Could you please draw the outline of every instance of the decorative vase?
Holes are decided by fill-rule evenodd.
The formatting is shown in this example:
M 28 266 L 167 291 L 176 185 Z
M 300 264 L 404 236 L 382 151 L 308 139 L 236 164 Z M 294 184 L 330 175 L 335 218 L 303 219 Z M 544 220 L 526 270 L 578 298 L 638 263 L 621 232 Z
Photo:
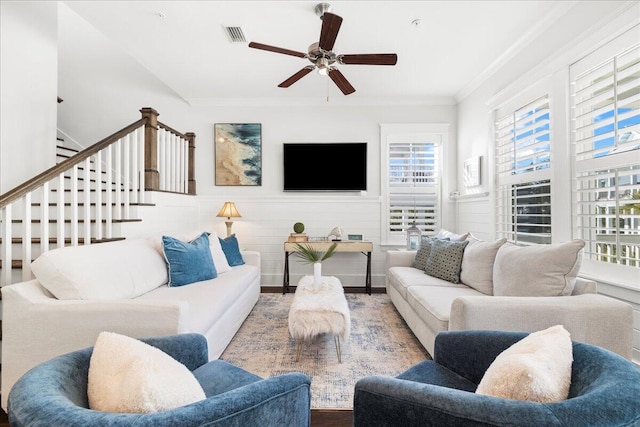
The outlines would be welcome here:
M 314 269 L 314 285 L 315 289 L 320 289 L 320 288 L 322 284 L 322 280 L 321 271 L 322 263 L 318 262 L 313 263 Z

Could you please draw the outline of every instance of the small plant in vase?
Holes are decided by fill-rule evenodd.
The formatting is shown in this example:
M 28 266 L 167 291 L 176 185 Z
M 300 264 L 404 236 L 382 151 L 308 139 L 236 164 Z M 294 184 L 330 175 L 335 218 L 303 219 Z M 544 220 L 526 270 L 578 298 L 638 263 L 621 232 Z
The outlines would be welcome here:
M 334 254 L 337 247 L 337 243 L 333 243 L 326 251 L 320 251 L 313 249 L 312 245 L 296 243 L 297 248 L 296 255 L 304 261 L 302 262 L 313 264 L 314 268 L 314 288 L 319 289 L 322 283 L 321 266 L 323 261 L 329 258 Z

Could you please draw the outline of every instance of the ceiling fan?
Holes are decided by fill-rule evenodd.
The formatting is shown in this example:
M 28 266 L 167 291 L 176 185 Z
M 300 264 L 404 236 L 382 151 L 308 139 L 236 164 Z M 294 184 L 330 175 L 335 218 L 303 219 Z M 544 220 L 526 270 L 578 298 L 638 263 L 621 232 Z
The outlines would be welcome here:
M 345 96 L 354 93 L 355 89 L 338 69 L 333 64 L 340 64 L 349 65 L 353 64 L 362 65 L 395 65 L 397 61 L 397 54 L 337 54 L 332 51 L 343 19 L 340 16 L 330 13 L 331 7 L 328 3 L 321 3 L 316 6 L 315 11 L 322 21 L 321 31 L 319 41 L 310 45 L 307 53 L 300 52 L 250 41 L 249 47 L 308 59 L 313 65 L 306 66 L 277 86 L 286 89 L 316 68 L 320 74 L 328 75 Z

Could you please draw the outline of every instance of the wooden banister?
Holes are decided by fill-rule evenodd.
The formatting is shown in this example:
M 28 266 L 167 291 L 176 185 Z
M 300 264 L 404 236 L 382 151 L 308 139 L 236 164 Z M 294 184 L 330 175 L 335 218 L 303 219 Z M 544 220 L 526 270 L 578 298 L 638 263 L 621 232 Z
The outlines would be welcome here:
M 40 174 L 20 185 L 8 191 L 0 196 L 0 208 L 1 208 L 18 199 L 72 167 L 105 148 L 114 142 L 146 123 L 148 119 L 142 118 L 111 135 L 83 150 L 74 156 L 65 160 L 46 170 Z

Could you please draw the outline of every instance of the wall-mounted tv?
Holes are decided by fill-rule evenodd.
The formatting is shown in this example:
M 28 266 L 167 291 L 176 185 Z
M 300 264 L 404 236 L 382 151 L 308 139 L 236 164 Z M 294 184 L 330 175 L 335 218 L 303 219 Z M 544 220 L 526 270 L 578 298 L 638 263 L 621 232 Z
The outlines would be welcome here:
M 367 143 L 283 143 L 284 175 L 284 191 L 363 191 L 367 189 Z

